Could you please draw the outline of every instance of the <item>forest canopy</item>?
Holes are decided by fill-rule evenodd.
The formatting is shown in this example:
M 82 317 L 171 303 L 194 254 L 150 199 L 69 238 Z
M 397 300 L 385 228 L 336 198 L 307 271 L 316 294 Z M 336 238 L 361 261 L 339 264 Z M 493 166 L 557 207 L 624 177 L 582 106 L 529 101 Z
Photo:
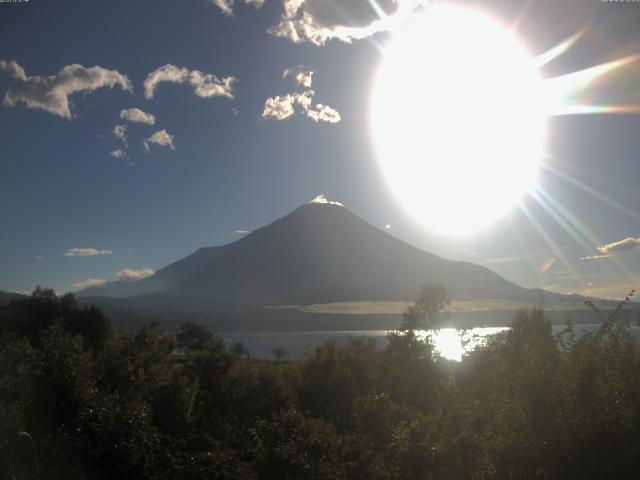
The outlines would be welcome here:
M 28 299 L 14 300 L 0 308 L 0 456 L 3 477 L 33 478 L 65 479 L 84 478 L 162 479 L 177 478 L 260 479 L 569 479 L 637 478 L 640 467 L 640 351 L 630 331 L 625 300 L 594 332 L 578 336 L 569 322 L 565 331 L 555 337 L 542 309 L 523 309 L 514 316 L 512 328 L 469 354 L 459 363 L 439 359 L 430 340 L 411 335 L 412 327 L 436 321 L 449 300 L 444 291 L 425 289 L 405 316 L 407 331 L 391 335 L 389 345 L 380 350 L 371 339 L 353 338 L 344 345 L 329 341 L 297 359 L 278 351 L 272 359 L 252 359 L 242 344 L 226 345 L 218 335 L 199 324 L 185 323 L 176 331 L 166 331 L 156 324 L 146 324 L 134 329 L 116 330 L 98 309 L 79 306 L 72 295 L 56 296 L 52 290 L 36 289 Z

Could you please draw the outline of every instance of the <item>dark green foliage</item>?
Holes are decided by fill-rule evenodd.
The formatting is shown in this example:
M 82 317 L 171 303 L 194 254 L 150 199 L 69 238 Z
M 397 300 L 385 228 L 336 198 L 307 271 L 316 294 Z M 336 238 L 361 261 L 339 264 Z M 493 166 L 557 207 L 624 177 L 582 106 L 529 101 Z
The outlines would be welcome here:
M 563 335 L 555 337 L 541 309 L 523 310 L 516 314 L 511 331 L 496 337 L 457 364 L 438 359 L 429 338 L 421 339 L 415 329 L 436 324 L 449 299 L 438 286 L 425 287 L 406 317 L 405 331 L 390 334 L 388 347 L 380 349 L 368 338 L 349 340 L 343 347 L 331 341 L 310 351 L 302 358 L 250 359 L 243 345 L 227 347 L 217 335 L 201 326 L 186 322 L 175 334 L 148 323 L 135 330 L 113 332 L 99 310 L 79 308 L 72 296 L 56 297 L 51 290 L 37 289 L 29 299 L 14 301 L 0 308 L 0 478 L 7 478 L 11 448 L 20 431 L 28 431 L 37 444 L 42 479 L 329 479 L 370 480 L 430 479 L 636 479 L 640 470 L 640 349 L 630 333 L 626 301 L 607 318 L 598 331 L 577 336 L 569 322 Z

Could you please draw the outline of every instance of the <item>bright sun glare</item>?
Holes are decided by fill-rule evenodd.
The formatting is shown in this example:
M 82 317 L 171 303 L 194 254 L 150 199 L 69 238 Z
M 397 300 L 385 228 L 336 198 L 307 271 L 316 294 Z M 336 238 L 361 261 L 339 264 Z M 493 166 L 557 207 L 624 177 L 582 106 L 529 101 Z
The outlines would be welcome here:
M 543 98 L 543 83 L 534 60 L 511 31 L 481 12 L 441 4 L 430 8 L 397 30 L 385 51 L 373 93 L 372 116 L 373 137 L 382 170 L 395 196 L 408 211 L 431 230 L 450 235 L 460 235 L 480 229 L 506 213 L 535 185 L 538 168 L 542 155 L 548 109 Z

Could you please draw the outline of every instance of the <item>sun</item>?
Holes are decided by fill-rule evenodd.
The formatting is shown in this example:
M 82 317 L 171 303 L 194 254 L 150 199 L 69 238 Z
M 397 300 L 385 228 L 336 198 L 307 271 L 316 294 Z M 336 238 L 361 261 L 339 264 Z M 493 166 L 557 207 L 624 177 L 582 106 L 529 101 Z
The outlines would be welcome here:
M 436 5 L 413 17 L 410 22 L 399 27 L 386 48 L 374 85 L 371 116 L 373 141 L 379 163 L 391 189 L 401 204 L 430 230 L 449 235 L 461 235 L 482 229 L 510 211 L 526 193 L 534 187 L 542 154 L 548 108 L 544 100 L 542 80 L 534 60 L 512 32 L 491 17 L 479 11 L 444 5 Z

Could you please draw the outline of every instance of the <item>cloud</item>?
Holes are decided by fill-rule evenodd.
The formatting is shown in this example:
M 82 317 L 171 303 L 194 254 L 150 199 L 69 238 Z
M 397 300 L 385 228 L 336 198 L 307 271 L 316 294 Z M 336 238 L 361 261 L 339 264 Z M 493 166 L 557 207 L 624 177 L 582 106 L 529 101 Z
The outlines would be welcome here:
M 83 256 L 81 257 L 90 256 L 94 256 L 111 255 L 113 252 L 110 250 L 98 250 L 94 248 L 71 248 L 64 253 L 64 257 L 68 257 Z
M 125 157 L 125 153 L 122 149 L 118 149 L 111 152 L 110 153 L 111 156 L 117 159 L 121 159 Z
M 311 87 L 312 83 L 313 71 L 309 70 L 306 70 L 304 66 L 300 65 L 299 66 L 288 68 L 283 71 L 283 78 L 293 77 L 297 84 L 307 88 Z
M 241 235 L 246 235 L 252 232 L 249 231 L 247 230 L 234 230 L 234 233 Z
M 122 281 L 128 281 L 139 280 L 150 276 L 156 273 L 149 267 L 136 270 L 128 268 L 124 268 L 119 271 L 116 276 L 117 280 Z
M 113 129 L 112 134 L 117 138 L 123 142 L 125 146 L 127 145 L 127 141 L 126 132 L 127 126 L 125 125 L 115 125 Z
M 629 237 L 619 241 L 603 245 L 597 248 L 600 252 L 605 253 L 609 253 L 622 251 L 634 249 L 640 247 L 640 238 Z
M 280 22 L 267 31 L 275 37 L 285 38 L 295 43 L 309 42 L 318 46 L 323 45 L 329 40 L 337 39 L 350 44 L 354 40 L 363 39 L 380 32 L 388 31 L 411 16 L 416 9 L 427 4 L 429 0 L 378 0 L 374 2 L 367 0 L 351 0 L 347 2 L 339 0 L 283 0 L 283 7 Z
M 175 149 L 173 142 L 174 136 L 170 134 L 164 129 L 157 131 L 147 139 L 143 140 L 144 147 L 147 154 L 150 150 L 149 144 L 155 144 L 159 146 L 167 146 L 173 150 Z
M 224 77 L 220 79 L 214 75 L 210 74 L 206 74 L 197 70 L 190 70 L 184 67 L 181 68 L 171 64 L 167 64 L 148 74 L 144 82 L 145 96 L 146 99 L 152 99 L 158 84 L 164 82 L 169 82 L 182 84 L 187 83 L 193 87 L 195 96 L 203 98 L 222 96 L 230 99 L 234 99 L 233 90 L 233 84 L 238 80 L 232 76 Z
M 287 119 L 295 113 L 294 104 L 296 101 L 296 96 L 291 94 L 281 96 L 269 97 L 265 102 L 264 108 L 261 117 L 264 118 L 271 118 L 280 121 Z
M 155 116 L 142 110 L 138 108 L 130 108 L 121 110 L 120 115 L 121 118 L 130 122 L 147 124 L 148 125 L 154 125 L 156 120 Z
M 310 201 L 307 203 L 312 204 L 325 204 L 338 206 L 345 207 L 342 203 L 335 201 L 328 200 L 324 194 L 319 194 Z
M 8 72 L 14 79 L 4 97 L 4 105 L 13 107 L 19 102 L 25 103 L 28 108 L 42 109 L 58 116 L 69 119 L 73 118 L 70 108 L 69 96 L 75 93 L 85 91 L 89 92 L 104 87 L 112 88 L 118 86 L 125 91 L 132 92 L 132 86 L 128 77 L 115 70 L 109 70 L 99 66 L 95 66 L 88 68 L 78 64 L 66 65 L 57 74 L 50 76 L 27 76 L 23 68 L 14 61 L 0 60 L 0 72 Z
M 334 123 L 338 123 L 341 119 L 339 112 L 332 108 L 326 105 L 320 104 L 316 104 L 316 107 L 311 107 L 305 110 L 305 113 L 309 119 L 310 118 L 316 122 L 322 121 L 323 122 Z
M 284 95 L 267 98 L 261 117 L 265 119 L 271 118 L 280 121 L 284 120 L 292 116 L 295 112 L 296 104 L 301 108 L 300 113 L 317 122 L 321 121 L 331 123 L 336 123 L 340 121 L 341 117 L 338 111 L 326 105 L 320 104 L 313 105 L 312 101 L 315 94 L 313 90 L 308 89 L 303 92 L 297 92 Z
M 235 2 L 234 0 L 209 0 L 209 4 L 210 3 L 218 7 L 226 16 L 235 17 L 233 9 Z M 248 5 L 252 5 L 256 10 L 262 7 L 265 0 L 239 0 L 238 4 L 239 3 L 243 3 Z
M 613 255 L 611 254 L 606 254 L 602 255 L 597 255 L 581 257 L 580 260 L 586 261 L 593 260 L 604 259 L 613 257 Z
M 72 285 L 72 290 L 79 290 L 84 289 L 89 287 L 104 286 L 107 282 L 106 280 L 97 278 L 90 278 L 85 280 L 78 282 Z

